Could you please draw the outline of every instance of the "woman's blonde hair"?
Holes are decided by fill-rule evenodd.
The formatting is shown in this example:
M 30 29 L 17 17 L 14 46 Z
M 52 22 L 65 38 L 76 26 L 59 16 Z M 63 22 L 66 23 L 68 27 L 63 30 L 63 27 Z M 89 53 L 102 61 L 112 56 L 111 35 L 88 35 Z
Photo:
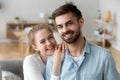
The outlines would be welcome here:
M 28 36 L 28 44 L 29 46 L 28 50 L 29 54 L 35 53 L 36 52 L 32 47 L 32 45 L 35 45 L 35 39 L 34 41 L 35 37 L 35 33 L 40 30 L 43 29 L 45 29 L 53 33 L 53 32 L 50 27 L 51 27 L 49 24 L 45 23 L 39 23 L 39 24 L 35 26 L 29 31 Z M 44 36 L 44 35 L 43 34 L 43 36 Z

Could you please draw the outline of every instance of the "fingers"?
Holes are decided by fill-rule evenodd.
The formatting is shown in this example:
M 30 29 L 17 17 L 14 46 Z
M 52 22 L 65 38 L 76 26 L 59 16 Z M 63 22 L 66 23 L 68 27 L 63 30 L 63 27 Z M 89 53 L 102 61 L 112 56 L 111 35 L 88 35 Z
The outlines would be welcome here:
M 59 44 L 58 47 L 58 51 L 60 51 L 61 53 L 62 49 L 62 44 Z
M 63 41 L 60 45 L 59 43 L 55 49 L 55 53 L 54 54 L 56 53 L 57 54 L 60 56 L 60 55 L 63 56 L 65 55 L 66 45 L 65 41 L 64 43 Z
M 57 64 L 61 64 L 62 60 L 63 61 L 65 54 L 65 43 L 61 43 L 63 44 L 59 44 L 55 49 L 54 56 L 54 63 Z
M 67 43 L 64 41 L 62 41 L 62 43 L 57 45 L 57 50 L 59 47 L 59 50 L 64 48 L 65 50 L 67 47 Z M 64 45 L 64 46 L 63 47 L 63 45 Z
M 66 48 L 65 47 L 65 43 L 61 43 L 63 44 L 59 44 L 57 50 L 62 53 L 64 53 Z
M 67 43 L 64 41 L 61 43 L 64 44 L 66 50 L 67 46 Z
M 65 45 L 66 44 L 62 43 L 62 54 L 66 53 L 65 52 Z

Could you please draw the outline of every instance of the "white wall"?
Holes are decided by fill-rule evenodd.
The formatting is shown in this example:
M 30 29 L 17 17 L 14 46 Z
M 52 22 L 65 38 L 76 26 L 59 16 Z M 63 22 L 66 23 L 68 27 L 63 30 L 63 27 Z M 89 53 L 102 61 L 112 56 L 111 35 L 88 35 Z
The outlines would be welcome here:
M 2 7 L 0 10 L 0 38 L 5 38 L 6 36 L 6 25 L 5 25 L 7 21 L 13 21 L 15 16 L 19 16 L 21 20 L 34 21 L 39 21 L 39 13 L 41 12 L 45 12 L 47 15 L 52 13 L 52 11 L 53 11 L 59 6 L 65 3 L 65 1 L 71 1 L 69 0 L 1 0 L 0 2 L 1 2 L 3 6 Z M 96 15 L 97 17 L 98 5 L 98 1 L 96 0 L 73 0 L 74 4 L 76 4 L 78 7 L 82 12 L 85 19 L 85 24 L 83 30 L 84 35 L 88 38 L 91 38 L 93 32 L 92 28 L 93 24 L 93 19 Z
M 120 35 L 119 37 L 120 33 L 119 35 L 120 31 L 120 0 L 100 0 L 100 8 L 102 12 L 103 16 L 104 16 L 106 10 L 110 10 L 112 14 L 112 18 L 114 18 L 116 24 L 115 29 L 116 27 L 116 31 L 115 35 L 116 35 L 114 47 L 115 47 L 120 50 Z

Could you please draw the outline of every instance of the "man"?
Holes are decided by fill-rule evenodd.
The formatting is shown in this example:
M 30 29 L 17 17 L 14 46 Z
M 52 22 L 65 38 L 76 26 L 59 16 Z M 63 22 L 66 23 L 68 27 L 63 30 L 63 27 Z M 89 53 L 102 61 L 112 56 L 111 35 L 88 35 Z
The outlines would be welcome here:
M 58 8 L 53 12 L 52 16 L 55 21 L 57 29 L 59 33 L 59 34 L 63 40 L 67 43 L 67 47 L 65 56 L 63 61 L 61 65 L 61 72 L 59 78 L 61 80 L 120 80 L 120 78 L 115 66 L 115 64 L 112 56 L 110 52 L 110 51 L 107 50 L 98 46 L 88 42 L 83 36 L 82 32 L 82 28 L 84 23 L 84 20 L 80 11 L 75 5 L 70 4 L 67 4 L 63 5 Z M 52 57 L 49 57 L 47 61 L 48 61 L 46 65 L 46 69 L 45 76 L 46 80 L 49 80 L 51 76 L 50 76 L 52 72 Z

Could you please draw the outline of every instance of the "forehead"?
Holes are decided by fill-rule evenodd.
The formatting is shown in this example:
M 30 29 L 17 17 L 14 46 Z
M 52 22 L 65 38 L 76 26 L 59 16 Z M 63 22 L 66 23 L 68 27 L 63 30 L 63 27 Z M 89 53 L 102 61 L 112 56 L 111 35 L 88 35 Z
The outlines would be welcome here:
M 62 24 L 68 21 L 69 20 L 74 19 L 75 18 L 71 12 L 64 14 L 56 17 L 55 20 L 56 24 Z
M 52 32 L 46 29 L 40 29 L 42 30 L 38 30 L 35 34 L 35 40 L 37 40 L 40 39 L 38 40 L 48 37 L 48 35 L 52 34 Z

